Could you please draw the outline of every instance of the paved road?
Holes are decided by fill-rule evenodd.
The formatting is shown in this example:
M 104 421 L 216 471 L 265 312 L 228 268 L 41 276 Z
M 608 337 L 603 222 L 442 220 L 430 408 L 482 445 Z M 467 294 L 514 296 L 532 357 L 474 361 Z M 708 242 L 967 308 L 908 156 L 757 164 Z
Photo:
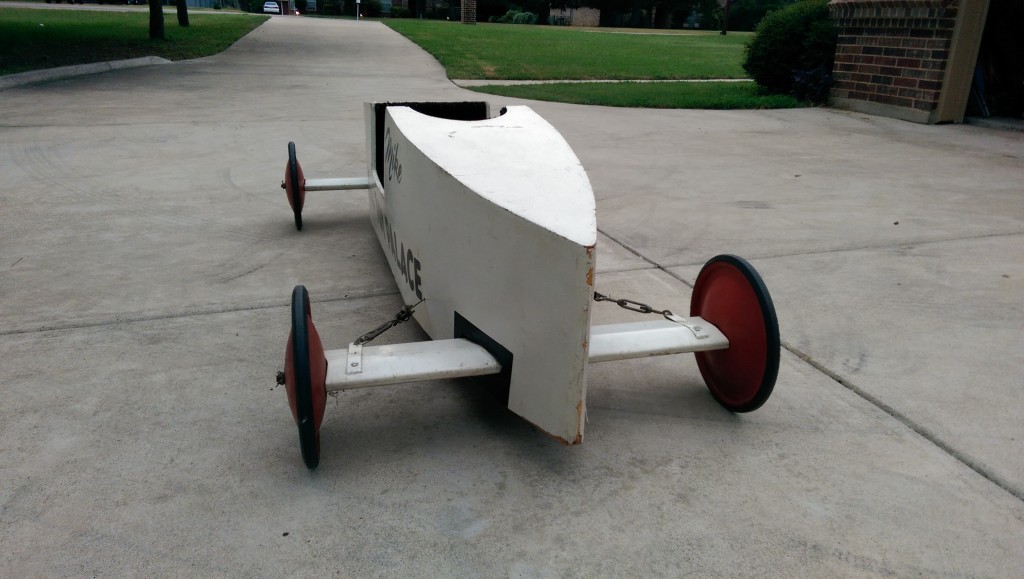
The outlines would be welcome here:
M 329 404 L 320 470 L 304 469 L 283 390 L 274 384 L 288 329 L 288 295 L 297 282 L 310 287 L 319 329 L 329 347 L 338 347 L 393 314 L 402 305 L 371 229 L 364 195 L 317 194 L 308 201 L 304 232 L 296 233 L 280 188 L 287 140 L 295 140 L 307 177 L 360 175 L 365 164 L 362 101 L 481 98 L 448 82 L 436 61 L 378 23 L 277 18 L 217 57 L 50 82 L 0 91 L 0 352 L 4 365 L 0 437 L 0 575 L 232 575 L 457 576 L 838 575 L 1017 576 L 1024 574 L 1024 391 L 1024 134 L 963 126 L 931 127 L 825 109 L 727 112 L 626 110 L 539 103 L 534 107 L 562 131 L 588 169 L 599 201 L 599 289 L 684 311 L 699 264 L 718 252 L 745 255 L 760 269 L 777 305 L 785 348 L 776 393 L 761 411 L 732 416 L 712 402 L 688 356 L 608 363 L 590 371 L 587 440 L 573 449 L 554 443 L 462 382 L 438 382 L 343 394 Z M 595 323 L 632 320 L 630 313 L 598 304 Z M 385 335 L 386 342 L 422 339 L 422 332 L 408 324 Z

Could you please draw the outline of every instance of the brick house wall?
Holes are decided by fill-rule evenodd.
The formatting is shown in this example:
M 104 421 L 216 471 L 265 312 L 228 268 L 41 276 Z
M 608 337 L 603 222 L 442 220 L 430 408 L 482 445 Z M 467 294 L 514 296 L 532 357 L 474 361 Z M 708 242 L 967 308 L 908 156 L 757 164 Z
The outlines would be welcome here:
M 476 0 L 462 0 L 460 13 L 461 17 L 460 19 L 463 24 L 475 24 L 477 21 L 477 5 Z
M 832 104 L 838 107 L 925 123 L 935 122 L 947 67 L 950 59 L 950 49 L 962 0 L 832 0 L 829 5 L 831 15 L 840 31 L 833 73 Z

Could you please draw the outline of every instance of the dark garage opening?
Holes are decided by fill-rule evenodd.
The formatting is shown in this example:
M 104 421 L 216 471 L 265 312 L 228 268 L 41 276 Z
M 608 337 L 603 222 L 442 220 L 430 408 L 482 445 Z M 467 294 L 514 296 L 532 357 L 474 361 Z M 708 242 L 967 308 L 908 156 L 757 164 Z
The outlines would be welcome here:
M 1019 31 L 1024 24 L 1024 0 L 991 0 L 982 39 L 967 111 L 967 115 L 985 118 L 994 117 L 1001 118 L 1024 119 L 1024 35 Z

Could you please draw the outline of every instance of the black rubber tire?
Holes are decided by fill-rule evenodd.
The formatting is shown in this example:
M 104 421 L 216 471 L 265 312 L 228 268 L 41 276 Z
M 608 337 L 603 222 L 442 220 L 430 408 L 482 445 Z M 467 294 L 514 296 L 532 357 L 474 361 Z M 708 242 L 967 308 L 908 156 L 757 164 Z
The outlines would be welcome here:
M 309 308 L 309 297 L 305 286 L 299 285 L 294 288 L 292 296 L 292 352 L 294 368 L 297 420 L 302 458 L 307 467 L 311 470 L 318 466 L 320 457 L 319 433 L 316 426 L 315 420 L 310 363 L 310 349 L 307 319 Z
M 294 196 L 297 198 L 299 194 L 298 191 L 300 186 L 299 181 L 299 175 L 296 148 L 294 142 L 288 142 L 288 167 L 291 183 L 294 190 Z M 293 210 L 295 222 L 297 230 L 302 231 L 302 207 L 300 202 L 296 200 Z

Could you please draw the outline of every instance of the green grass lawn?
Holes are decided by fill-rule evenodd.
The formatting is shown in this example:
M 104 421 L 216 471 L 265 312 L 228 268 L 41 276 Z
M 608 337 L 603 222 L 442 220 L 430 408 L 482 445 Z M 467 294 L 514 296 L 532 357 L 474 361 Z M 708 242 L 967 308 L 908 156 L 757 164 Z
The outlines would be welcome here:
M 709 31 L 665 31 L 589 29 L 541 26 L 490 24 L 465 25 L 450 22 L 388 19 L 384 23 L 419 45 L 438 59 L 450 79 L 574 80 L 647 80 L 736 79 L 747 78 L 742 63 L 751 33 L 731 33 L 725 36 Z M 470 87 L 474 91 L 528 99 L 622 107 L 728 109 L 792 108 L 808 105 L 792 97 L 761 94 L 754 83 L 627 83 L 561 84 Z
M 469 26 L 453 22 L 404 19 L 390 19 L 383 22 L 419 45 L 438 59 L 451 79 L 509 79 L 558 80 L 607 79 L 681 79 L 746 78 L 741 63 L 749 33 L 732 33 L 724 37 L 715 32 L 698 32 L 667 34 L 641 34 L 564 27 L 488 24 Z
M 741 65 L 749 33 L 732 33 L 724 37 L 714 32 L 632 31 L 536 26 L 485 24 L 467 26 L 453 22 L 388 19 L 383 22 L 436 56 L 453 79 L 606 80 L 746 78 Z M 153 55 L 176 61 L 219 53 L 266 20 L 267 16 L 190 13 L 191 27 L 180 28 L 173 13 L 165 14 L 166 41 L 148 40 L 148 12 L 99 12 L 0 8 L 0 74 Z M 789 97 L 761 95 L 752 83 L 628 83 L 564 84 L 551 85 L 474 87 L 481 92 L 538 100 L 630 107 L 727 109 L 732 108 L 785 108 L 807 105 Z
M 788 95 L 763 95 L 754 82 L 651 83 L 627 82 L 623 83 L 554 84 L 471 87 L 474 91 L 526 99 L 593 105 L 645 108 L 731 109 L 766 109 L 802 107 L 807 105 Z
M 269 17 L 243 14 L 234 15 L 190 13 L 190 27 L 179 27 L 174 14 L 165 14 L 165 41 L 153 41 L 148 39 L 148 12 L 97 12 L 77 10 L 56 10 L 0 8 L 0 75 L 59 66 L 116 60 L 145 56 L 158 56 L 172 60 L 190 59 L 219 53 L 265 21 Z

